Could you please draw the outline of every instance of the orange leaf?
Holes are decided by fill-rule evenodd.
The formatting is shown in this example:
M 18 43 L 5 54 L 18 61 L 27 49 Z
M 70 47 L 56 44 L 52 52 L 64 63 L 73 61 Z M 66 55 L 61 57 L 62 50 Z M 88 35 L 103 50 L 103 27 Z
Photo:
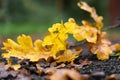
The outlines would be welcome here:
M 111 47 L 113 51 L 120 51 L 120 44 L 117 43 L 117 44 L 112 45 Z
M 90 50 L 93 54 L 97 54 L 98 59 L 102 60 L 109 59 L 109 56 L 112 52 L 112 48 L 111 50 L 110 43 L 111 45 L 110 40 L 109 42 L 106 38 L 105 40 L 105 34 L 107 33 L 103 32 L 100 32 L 102 33 L 98 35 L 98 39 L 96 43 L 95 44 L 91 43 L 89 43 L 90 49 Z
M 50 78 L 50 80 L 70 80 L 68 79 L 73 80 L 88 80 L 88 76 L 83 76 L 79 74 L 79 73 L 74 70 L 62 69 L 61 70 L 57 70 Z

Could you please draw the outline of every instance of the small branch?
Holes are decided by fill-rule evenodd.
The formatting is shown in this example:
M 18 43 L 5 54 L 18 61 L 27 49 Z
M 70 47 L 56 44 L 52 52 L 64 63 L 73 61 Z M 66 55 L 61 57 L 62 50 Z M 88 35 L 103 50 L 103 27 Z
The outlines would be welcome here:
M 106 31 L 111 29 L 120 28 L 120 23 L 116 23 L 118 24 L 115 24 L 104 29 Z

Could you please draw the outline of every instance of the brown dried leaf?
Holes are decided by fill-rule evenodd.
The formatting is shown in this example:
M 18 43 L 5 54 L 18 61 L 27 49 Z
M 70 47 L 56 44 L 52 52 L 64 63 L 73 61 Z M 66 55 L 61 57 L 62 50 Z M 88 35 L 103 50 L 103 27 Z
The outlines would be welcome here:
M 90 61 L 87 59 L 83 60 L 79 60 L 80 65 L 82 66 L 87 65 L 91 65 L 92 63 L 92 61 Z
M 16 80 L 32 80 L 32 78 L 29 72 L 25 69 L 22 69 L 18 71 L 18 76 L 17 74 Z
M 57 69 L 56 67 L 44 68 L 39 65 L 41 64 L 36 64 L 37 69 L 37 73 L 40 75 L 42 75 L 44 73 L 50 75 L 51 75 L 58 70 Z
M 102 60 L 109 59 L 109 56 L 112 52 L 111 46 L 110 48 L 111 42 L 109 40 L 105 39 L 105 37 L 106 33 L 104 32 L 100 32 L 102 33 L 98 34 L 98 39 L 96 43 L 96 44 L 89 43 L 89 46 L 90 50 L 93 54 L 97 54 L 98 59 Z
M 13 71 L 15 70 L 10 67 L 9 68 L 7 64 L 6 66 L 3 62 L 1 63 L 0 64 L 0 79 L 3 78 L 7 78 L 10 74 L 12 77 L 16 77 L 18 73 L 19 72 Z
M 44 69 L 44 73 L 49 75 L 53 75 L 57 70 L 57 68 L 53 67 L 49 68 Z
M 44 72 L 44 68 L 43 68 L 38 64 L 36 64 L 37 69 L 37 73 L 40 75 L 42 75 Z
M 8 76 L 8 72 L 6 70 L 8 69 L 8 65 L 7 67 L 3 62 L 1 63 L 0 64 L 0 79 L 4 77 L 7 77 Z
M 88 76 L 85 76 L 81 75 L 77 72 L 73 70 L 63 69 L 59 70 L 57 70 L 50 78 L 50 80 L 69 80 L 67 79 L 74 80 L 88 80 Z
M 55 67 L 58 69 L 58 68 L 62 68 L 66 66 L 63 62 L 62 64 L 61 64 Z
M 4 64 L 4 62 L 1 62 L 0 65 L 0 72 L 5 71 L 9 68 L 9 67 Z
M 118 74 L 113 74 L 109 76 L 104 80 L 120 80 L 120 75 Z

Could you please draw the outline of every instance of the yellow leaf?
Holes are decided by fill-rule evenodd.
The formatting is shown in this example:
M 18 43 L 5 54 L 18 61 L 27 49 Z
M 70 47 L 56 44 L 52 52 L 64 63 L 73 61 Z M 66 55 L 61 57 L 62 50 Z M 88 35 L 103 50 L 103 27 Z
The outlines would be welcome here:
M 66 50 L 66 42 L 62 42 L 61 40 L 57 39 L 56 39 L 51 49 L 51 51 L 50 55 L 54 57 L 55 59 L 55 57 L 59 51 Z
M 19 64 L 12 65 L 12 61 L 9 59 L 7 59 L 7 66 L 10 66 L 14 68 L 14 70 L 17 70 L 22 66 Z
M 58 33 L 63 30 L 64 27 L 63 24 L 59 23 L 55 23 L 57 24 L 52 24 L 54 25 L 47 30 L 51 33 Z
M 96 43 L 97 39 L 97 34 L 100 32 L 95 28 L 91 26 L 93 25 L 88 22 L 84 20 L 82 21 L 84 28 L 85 26 L 85 29 L 86 33 L 85 31 L 86 35 L 85 37 L 87 41 L 92 43 Z
M 12 64 L 11 60 L 8 59 L 7 61 L 7 65 L 9 66 L 13 65 Z
M 68 49 L 65 51 L 64 52 L 62 55 L 59 55 L 56 62 L 67 62 L 65 61 L 70 62 L 71 62 L 78 57 L 78 56 L 82 50 L 83 49 L 79 47 L 77 48 L 72 50 Z
M 39 52 L 44 53 L 45 51 L 48 52 L 50 51 L 49 47 L 45 48 L 45 46 L 44 48 L 42 44 L 43 42 L 43 41 L 38 39 L 38 41 L 37 39 L 34 43 L 34 50 L 39 53 Z
M 10 39 L 8 39 L 8 41 L 3 43 L 4 47 L 2 49 L 7 51 L 7 52 L 2 54 L 2 56 L 6 58 L 15 57 L 22 59 L 30 59 L 30 61 L 37 61 L 41 58 L 43 58 L 47 59 L 49 57 L 50 51 L 46 49 L 46 48 L 42 46 L 42 41 L 41 40 L 37 40 L 34 42 L 34 46 L 32 40 L 30 36 L 22 35 L 23 36 L 18 36 L 17 41 L 18 43 L 15 42 Z
M 96 29 L 92 27 L 84 26 L 84 25 L 74 30 L 73 35 L 73 36 L 77 41 L 81 41 L 86 39 L 87 41 L 92 43 L 96 43 L 97 37 L 98 32 L 97 29 Z
M 1 49 L 3 50 L 7 50 L 8 51 L 12 49 L 19 49 L 20 46 L 12 40 L 10 39 L 8 39 L 7 42 L 4 42 L 3 45 L 6 46 Z
M 66 32 L 70 34 L 73 34 L 75 29 L 79 28 L 79 24 L 78 26 L 73 18 L 71 18 L 68 20 L 69 21 L 64 24 L 66 29 Z
M 42 44 L 44 46 L 49 45 L 53 45 L 55 41 L 56 37 L 57 39 L 57 34 L 54 34 L 52 33 L 46 36 L 45 37 Z
M 32 40 L 30 36 L 27 36 L 23 34 L 23 35 L 18 37 L 17 39 L 18 43 L 19 44 L 21 48 L 25 49 L 29 49 L 33 48 Z
M 73 35 L 73 36 L 77 41 L 81 41 L 85 39 L 86 39 L 87 33 L 86 34 L 86 29 L 85 28 L 81 26 L 81 27 L 78 28 L 74 30 Z
M 15 69 L 13 70 L 17 70 L 22 66 L 20 64 L 15 64 L 17 65 L 13 65 L 11 66 Z
M 49 29 L 50 34 L 45 37 L 43 41 L 43 44 L 41 45 L 46 46 L 51 46 L 51 51 L 50 55 L 54 57 L 55 58 L 57 53 L 62 50 L 66 50 L 66 44 L 67 46 L 66 40 L 68 37 L 68 35 L 66 29 L 63 24 L 58 23 L 56 24 L 55 24 L 50 28 Z
M 47 59 L 48 58 L 50 53 L 48 52 L 41 53 L 39 52 L 40 53 L 35 52 L 33 53 L 28 54 L 23 58 L 26 59 L 30 59 L 30 61 L 34 62 L 39 60 L 40 58 L 44 58 L 46 61 Z

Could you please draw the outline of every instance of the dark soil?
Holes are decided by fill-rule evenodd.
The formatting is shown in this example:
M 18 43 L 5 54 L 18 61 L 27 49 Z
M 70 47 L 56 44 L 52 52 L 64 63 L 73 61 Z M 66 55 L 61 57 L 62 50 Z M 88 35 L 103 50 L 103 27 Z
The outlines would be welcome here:
M 19 62 L 21 64 L 21 68 L 17 71 L 13 70 L 15 69 L 10 68 L 4 71 L 1 71 L 0 72 L 0 80 L 50 80 L 49 78 L 49 74 L 51 73 L 46 72 L 46 69 L 52 66 L 54 67 L 58 67 L 58 69 L 73 69 L 77 70 L 80 74 L 85 75 L 89 75 L 89 78 L 86 80 L 120 80 L 120 59 L 117 59 L 119 58 L 115 56 L 111 56 L 109 60 L 107 60 L 101 61 L 97 59 L 95 55 L 90 54 L 90 55 L 79 56 L 74 62 L 74 65 L 72 65 L 69 63 L 60 63 L 58 64 L 54 62 L 51 63 L 46 61 L 43 59 L 39 60 L 41 61 L 35 62 L 34 63 L 29 61 L 30 60 L 25 60 L 21 61 L 15 58 L 11 58 L 11 59 L 13 62 L 14 63 Z M 81 65 L 80 61 L 84 61 L 87 60 L 88 62 L 81 66 L 77 66 L 80 65 Z M 5 62 L 6 64 L 6 61 L 3 57 L 2 59 L 1 57 L 0 62 Z M 43 69 L 39 69 L 36 65 L 36 64 L 40 66 L 40 68 L 41 68 Z M 112 76 L 114 73 L 114 77 L 111 78 L 111 74 Z M 89 64 L 89 61 L 93 62 Z M 64 66 L 61 66 L 61 64 L 64 64 Z M 54 73 L 54 70 L 51 71 Z M 3 73 L 1 73 L 2 72 L 4 72 L 4 74 L 3 76 Z M 38 70 L 40 71 L 42 72 L 38 72 Z M 73 79 L 69 79 L 67 80 L 71 80 Z M 11 73 L 9 72 L 14 71 Z M 5 75 L 5 73 L 6 73 L 8 74 Z M 3 69 L 5 68 L 4 66 Z M 1 68 L 1 64 L 0 66 Z M 23 76 L 24 75 L 26 76 Z
M 91 62 L 92 60 L 92 64 L 83 66 L 84 67 L 80 69 L 80 73 L 83 74 L 89 74 L 97 71 L 98 73 L 98 71 L 103 72 L 104 72 L 106 76 L 113 74 L 120 74 L 120 59 L 119 58 L 115 56 L 111 56 L 109 60 L 103 60 L 105 61 L 98 60 L 94 55 L 92 56 L 87 57 Z M 80 56 L 79 58 L 81 58 Z

